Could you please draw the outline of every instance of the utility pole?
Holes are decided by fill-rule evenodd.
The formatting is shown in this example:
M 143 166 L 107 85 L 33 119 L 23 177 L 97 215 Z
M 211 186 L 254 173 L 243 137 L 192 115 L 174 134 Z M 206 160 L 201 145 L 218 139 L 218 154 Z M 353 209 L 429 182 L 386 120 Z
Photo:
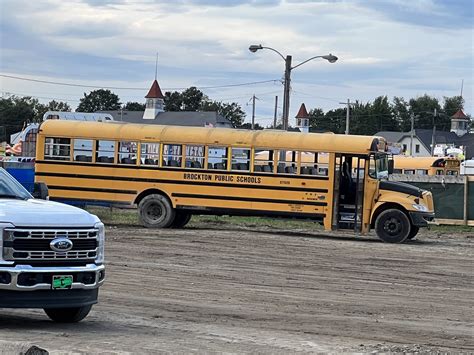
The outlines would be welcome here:
M 431 156 L 434 156 L 435 144 L 436 125 L 437 110 L 435 107 L 433 114 L 433 123 L 432 140 L 431 145 L 432 147 L 431 152 Z
M 410 156 L 413 157 L 413 148 L 414 130 L 414 114 L 412 111 L 411 116 L 411 132 L 410 149 Z
M 287 55 L 285 61 L 284 85 L 283 111 L 283 125 L 282 129 L 284 130 L 288 130 L 289 111 L 290 99 L 290 88 L 292 64 L 292 57 L 291 55 Z
M 254 130 L 255 122 L 255 98 L 256 100 L 255 93 L 252 98 L 252 122 L 251 129 Z
M 273 128 L 275 129 L 277 125 L 277 114 L 278 100 L 278 96 L 275 96 L 275 100 L 274 117 Z
M 252 118 L 251 129 L 254 130 L 255 124 L 255 100 L 259 100 L 254 94 L 249 101 L 251 100 L 252 102 Z
M 349 134 L 349 130 L 350 114 L 350 106 L 356 104 L 350 102 L 350 99 L 347 99 L 347 102 L 339 102 L 339 104 L 347 105 L 346 112 L 346 123 L 345 134 L 347 135 Z

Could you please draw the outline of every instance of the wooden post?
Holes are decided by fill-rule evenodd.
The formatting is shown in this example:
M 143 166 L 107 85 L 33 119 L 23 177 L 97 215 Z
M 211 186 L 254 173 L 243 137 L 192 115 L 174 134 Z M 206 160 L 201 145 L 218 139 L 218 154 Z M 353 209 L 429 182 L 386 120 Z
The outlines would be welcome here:
M 468 226 L 468 192 L 469 180 L 468 175 L 465 175 L 464 178 L 464 192 L 463 211 L 464 221 L 464 225 Z

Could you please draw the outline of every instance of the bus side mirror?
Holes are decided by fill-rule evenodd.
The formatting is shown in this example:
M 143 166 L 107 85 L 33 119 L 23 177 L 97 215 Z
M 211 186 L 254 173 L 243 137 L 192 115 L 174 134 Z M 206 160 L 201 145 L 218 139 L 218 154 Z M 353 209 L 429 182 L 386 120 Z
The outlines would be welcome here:
M 33 197 L 39 199 L 48 200 L 49 198 L 49 193 L 47 185 L 45 183 L 39 182 L 41 183 L 34 183 L 34 188 L 32 194 Z
M 388 172 L 389 174 L 393 174 L 394 168 L 394 160 L 390 159 L 389 161 L 388 159 Z

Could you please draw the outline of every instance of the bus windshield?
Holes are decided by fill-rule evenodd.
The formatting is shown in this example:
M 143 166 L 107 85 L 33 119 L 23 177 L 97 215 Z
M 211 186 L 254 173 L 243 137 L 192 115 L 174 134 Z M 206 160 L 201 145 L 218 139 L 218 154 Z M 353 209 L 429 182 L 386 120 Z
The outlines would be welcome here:
M 377 154 L 375 155 L 371 155 L 370 160 L 369 172 L 369 176 L 376 179 L 387 179 L 389 174 L 388 171 L 388 156 L 385 154 Z

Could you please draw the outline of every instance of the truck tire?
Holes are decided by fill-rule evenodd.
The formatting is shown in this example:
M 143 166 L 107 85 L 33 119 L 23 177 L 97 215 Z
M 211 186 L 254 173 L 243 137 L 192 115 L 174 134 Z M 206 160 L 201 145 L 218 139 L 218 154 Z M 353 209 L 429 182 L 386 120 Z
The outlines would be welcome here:
M 389 243 L 401 243 L 405 241 L 408 237 L 411 229 L 411 225 L 410 221 L 408 217 L 405 213 L 398 209 L 388 209 L 380 213 L 377 218 L 375 222 L 375 229 L 378 237 L 383 241 Z
M 176 213 L 175 218 L 170 227 L 173 228 L 178 228 L 176 229 L 182 228 L 189 222 L 191 218 L 191 214 L 184 212 L 176 211 Z
M 44 310 L 48 317 L 52 320 L 59 323 L 75 323 L 80 321 L 86 317 L 89 313 L 93 305 L 88 305 L 88 306 L 68 308 L 45 308 Z
M 165 196 L 158 194 L 150 194 L 142 199 L 139 204 L 139 218 L 142 225 L 148 228 L 166 228 L 171 225 L 175 218 L 175 211 L 172 206 L 169 200 Z
M 415 238 L 417 234 L 419 231 L 419 227 L 417 226 L 411 226 L 411 229 L 409 234 L 407 238 L 408 239 L 410 240 Z

